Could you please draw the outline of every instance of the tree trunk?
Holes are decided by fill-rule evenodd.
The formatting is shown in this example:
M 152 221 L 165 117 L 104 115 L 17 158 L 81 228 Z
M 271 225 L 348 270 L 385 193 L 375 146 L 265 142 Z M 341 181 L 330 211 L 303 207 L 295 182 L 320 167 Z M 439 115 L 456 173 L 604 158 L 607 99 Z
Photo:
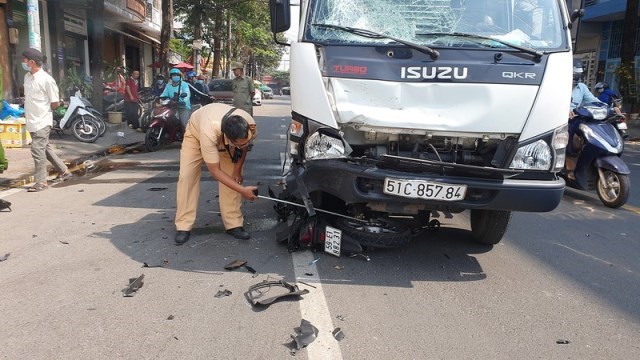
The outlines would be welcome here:
M 216 77 L 220 76 L 221 52 L 222 36 L 222 32 L 223 18 L 224 10 L 221 9 L 216 12 L 214 20 L 214 30 L 213 53 L 214 57 L 213 60 L 212 73 L 212 77 Z
M 626 0 L 626 8 L 622 38 L 621 49 L 621 63 L 633 62 L 635 55 L 636 33 L 638 22 L 638 0 Z
M 0 96 L 4 99 L 9 99 L 16 97 L 12 90 L 12 81 L 9 52 L 9 48 L 8 29 L 6 21 L 5 5 L 3 2 L 0 6 L 0 78 Z
M 162 0 L 162 21 L 160 45 L 160 74 L 167 74 L 169 69 L 169 49 L 170 41 L 172 33 L 173 15 L 173 0 Z
M 231 15 L 230 11 L 228 11 L 227 16 L 226 39 L 226 47 L 225 55 L 226 57 L 224 73 L 225 71 L 225 77 L 228 78 L 230 77 L 230 73 L 231 51 Z

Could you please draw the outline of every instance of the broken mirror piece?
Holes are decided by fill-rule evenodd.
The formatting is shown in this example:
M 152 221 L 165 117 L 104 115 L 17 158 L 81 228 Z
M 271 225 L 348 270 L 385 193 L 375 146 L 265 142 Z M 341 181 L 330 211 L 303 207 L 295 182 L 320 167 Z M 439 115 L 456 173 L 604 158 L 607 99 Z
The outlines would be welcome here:
M 297 335 L 291 335 L 295 342 L 298 350 L 302 349 L 312 343 L 317 337 L 318 329 L 314 326 L 308 321 L 302 318 L 300 326 L 293 329 Z
M 250 286 L 248 290 L 245 294 L 246 299 L 250 302 L 252 306 L 268 306 L 279 299 L 287 297 L 297 297 L 301 295 L 308 294 L 309 290 L 306 289 L 300 290 L 297 285 L 290 284 L 282 280 L 276 281 L 266 281 Z
M 223 297 L 232 295 L 232 292 L 230 290 L 224 289 L 226 290 L 222 290 L 218 291 L 214 297 L 218 298 L 222 298 Z
M 334 329 L 332 333 L 334 337 L 337 341 L 339 341 L 343 340 L 345 336 L 341 328 L 338 327 Z
M 243 266 L 248 262 L 245 260 L 237 259 L 224 266 L 224 269 L 229 270 L 234 270 Z
M 137 291 L 139 289 L 144 285 L 143 280 L 145 275 L 143 274 L 136 278 L 130 278 L 129 281 L 129 286 L 123 290 L 123 296 L 126 297 L 133 297 Z

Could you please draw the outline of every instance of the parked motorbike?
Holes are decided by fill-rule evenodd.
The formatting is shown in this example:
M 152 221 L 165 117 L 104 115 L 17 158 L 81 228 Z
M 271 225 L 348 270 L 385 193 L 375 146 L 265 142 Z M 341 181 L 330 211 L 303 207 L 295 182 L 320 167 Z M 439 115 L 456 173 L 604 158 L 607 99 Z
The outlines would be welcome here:
M 86 109 L 79 97 L 71 96 L 68 105 L 63 105 L 53 113 L 53 129 L 60 135 L 64 130 L 71 129 L 73 136 L 81 142 L 92 143 L 96 141 L 100 135 L 100 129 L 99 120 Z
M 620 118 L 603 103 L 592 103 L 583 107 L 577 108 L 573 111 L 578 115 L 570 121 L 578 121 L 576 131 L 567 148 L 567 157 L 564 168 L 560 175 L 570 187 L 582 190 L 596 190 L 599 198 L 606 207 L 617 208 L 622 206 L 627 202 L 630 192 L 629 168 L 621 158 L 624 147 L 624 141 L 614 125 Z M 575 162 L 575 168 L 573 173 L 567 169 L 567 162 Z M 573 150 L 573 154 L 569 154 L 570 150 Z
M 178 115 L 179 100 L 176 93 L 175 97 L 159 97 L 152 111 L 150 122 L 146 131 L 145 140 L 145 146 L 148 152 L 152 152 L 160 150 L 167 144 L 182 141 L 184 130 Z M 183 98 L 188 94 L 181 94 L 180 97 Z
M 93 115 L 97 121 L 99 126 L 99 136 L 102 137 L 106 133 L 107 127 L 103 116 L 101 112 L 96 109 L 92 104 L 88 98 L 82 96 L 82 93 L 78 87 L 74 86 L 67 90 L 69 97 L 73 96 L 78 97 L 83 104 L 85 109 Z

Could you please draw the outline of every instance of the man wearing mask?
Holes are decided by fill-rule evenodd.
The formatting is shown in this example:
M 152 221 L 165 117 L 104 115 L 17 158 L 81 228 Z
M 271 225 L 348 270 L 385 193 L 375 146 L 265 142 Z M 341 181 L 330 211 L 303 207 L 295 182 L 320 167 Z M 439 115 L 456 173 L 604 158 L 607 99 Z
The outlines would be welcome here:
M 177 94 L 179 103 L 178 116 L 184 129 L 185 129 L 191 113 L 190 94 L 189 86 L 186 81 L 182 81 L 182 74 L 180 70 L 176 68 L 170 69 L 170 81 L 166 86 L 160 97 L 167 97 L 174 98 Z M 186 93 L 186 97 L 182 95 Z
M 53 124 L 53 116 L 52 111 L 60 107 L 59 90 L 54 79 L 42 69 L 43 55 L 39 50 L 30 47 L 22 53 L 22 67 L 26 72 L 24 79 L 24 89 L 25 101 L 24 106 L 26 122 L 26 127 L 32 137 L 31 152 L 35 167 L 35 184 L 28 189 L 29 192 L 39 192 L 48 188 L 47 179 L 47 159 L 51 162 L 58 173 L 58 179 L 65 181 L 73 176 L 65 164 L 54 152 L 49 140 L 50 131 Z
M 233 106 L 241 109 L 253 116 L 253 106 L 252 101 L 255 94 L 254 84 L 251 78 L 244 76 L 243 64 L 236 62 L 232 66 L 234 77 L 232 84 L 233 94 Z
M 164 90 L 166 84 L 165 80 L 165 76 L 161 74 L 160 74 L 156 76 L 156 81 L 152 87 L 152 91 L 154 96 L 160 96 Z
M 129 127 L 135 129 L 139 129 L 138 106 L 139 97 L 138 94 L 138 87 L 139 71 L 135 70 L 131 72 L 130 78 L 126 81 L 125 88 L 124 102 L 125 110 L 125 114 Z

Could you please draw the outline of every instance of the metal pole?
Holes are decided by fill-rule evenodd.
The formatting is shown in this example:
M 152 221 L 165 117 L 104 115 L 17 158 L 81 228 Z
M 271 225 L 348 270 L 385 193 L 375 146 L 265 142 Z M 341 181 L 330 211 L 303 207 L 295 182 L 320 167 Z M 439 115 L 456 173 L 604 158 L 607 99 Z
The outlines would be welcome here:
M 41 50 L 40 20 L 38 0 L 27 0 L 27 11 L 28 29 L 29 47 Z

